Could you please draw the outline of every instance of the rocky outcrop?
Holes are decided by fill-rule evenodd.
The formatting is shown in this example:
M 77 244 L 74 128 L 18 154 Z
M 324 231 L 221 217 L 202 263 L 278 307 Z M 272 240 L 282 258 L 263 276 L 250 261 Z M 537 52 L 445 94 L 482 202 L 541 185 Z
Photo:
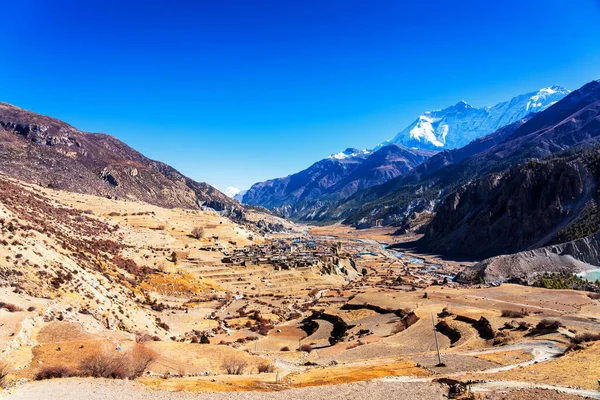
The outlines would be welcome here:
M 184 176 L 169 165 L 149 159 L 115 138 L 105 134 L 95 134 L 83 132 L 59 120 L 33 113 L 5 103 L 0 103 L 0 172 L 28 182 L 58 189 L 113 198 L 134 200 L 170 208 L 174 207 L 191 208 L 210 207 L 235 218 L 242 218 L 243 207 L 208 184 L 196 182 Z
M 490 175 L 471 184 L 463 186 L 447 197 L 438 209 L 436 215 L 426 229 L 425 243 L 431 251 L 473 256 L 488 256 L 518 252 L 529 248 L 542 246 L 552 240 L 560 230 L 570 225 L 585 209 L 587 203 L 594 200 L 596 188 L 595 178 L 583 162 L 559 159 L 545 162 L 534 161 L 514 167 L 504 173 Z
M 503 255 L 487 259 L 477 264 L 468 270 L 462 272 L 456 279 L 466 281 L 476 281 L 480 278 L 489 283 L 504 282 L 516 280 L 531 283 L 536 276 L 546 273 L 577 273 L 600 267 L 600 234 L 556 245 L 553 245 L 509 255 Z

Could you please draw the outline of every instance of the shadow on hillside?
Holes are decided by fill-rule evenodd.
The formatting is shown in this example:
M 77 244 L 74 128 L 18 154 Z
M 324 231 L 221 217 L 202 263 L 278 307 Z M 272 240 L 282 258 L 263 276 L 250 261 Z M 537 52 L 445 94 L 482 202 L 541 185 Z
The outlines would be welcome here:
M 440 259 L 445 261 L 460 262 L 478 262 L 484 259 L 471 256 L 467 256 L 455 254 L 447 253 L 439 254 L 441 253 L 433 253 L 428 250 L 426 244 L 423 239 L 419 239 L 414 241 L 398 243 L 388 246 L 389 249 L 401 251 L 406 251 L 411 253 L 415 255 L 419 255 L 432 257 L 436 257 Z

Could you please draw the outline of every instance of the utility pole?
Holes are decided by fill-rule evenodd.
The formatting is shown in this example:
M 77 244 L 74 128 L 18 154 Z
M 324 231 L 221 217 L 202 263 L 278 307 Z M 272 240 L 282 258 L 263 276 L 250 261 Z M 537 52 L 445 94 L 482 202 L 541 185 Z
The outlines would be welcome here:
M 444 364 L 442 363 L 437 336 L 437 329 L 435 323 L 435 319 L 433 313 L 431 315 L 432 319 L 432 323 L 435 341 L 437 351 L 438 359 L 438 365 L 436 366 L 444 366 Z

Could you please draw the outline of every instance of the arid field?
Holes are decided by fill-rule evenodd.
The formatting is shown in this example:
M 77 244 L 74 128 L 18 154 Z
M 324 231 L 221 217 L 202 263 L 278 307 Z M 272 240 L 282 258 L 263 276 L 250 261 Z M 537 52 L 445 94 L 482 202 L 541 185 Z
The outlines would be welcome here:
M 392 228 L 357 230 L 342 226 L 319 227 L 298 226 L 255 210 L 248 219 L 282 225 L 277 232 L 262 230 L 252 223 L 239 224 L 210 210 L 167 209 L 136 202 L 56 191 L 2 177 L 4 201 L 0 207 L 2 251 L 0 255 L 0 274 L 5 282 L 0 289 L 0 349 L 5 399 L 33 399 L 51 390 L 55 399 L 273 398 L 407 398 L 436 399 L 451 395 L 481 398 L 564 399 L 599 396 L 600 344 L 594 342 L 600 326 L 600 300 L 592 292 L 556 290 L 509 284 L 499 286 L 458 284 L 451 279 L 470 262 L 447 261 L 436 257 L 387 249 L 386 245 L 408 239 L 392 235 Z

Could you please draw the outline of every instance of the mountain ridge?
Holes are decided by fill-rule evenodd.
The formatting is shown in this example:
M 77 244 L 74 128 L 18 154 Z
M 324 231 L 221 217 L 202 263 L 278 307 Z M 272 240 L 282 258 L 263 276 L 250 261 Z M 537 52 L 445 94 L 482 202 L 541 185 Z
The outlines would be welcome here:
M 208 184 L 194 181 L 165 163 L 149 159 L 131 147 L 108 134 L 83 132 L 60 120 L 39 114 L 5 103 L 0 103 L 0 171 L 10 176 L 43 186 L 75 192 L 113 198 L 129 199 L 169 208 L 178 207 L 192 209 L 209 207 L 235 218 L 242 218 L 244 211 L 239 204 Z

